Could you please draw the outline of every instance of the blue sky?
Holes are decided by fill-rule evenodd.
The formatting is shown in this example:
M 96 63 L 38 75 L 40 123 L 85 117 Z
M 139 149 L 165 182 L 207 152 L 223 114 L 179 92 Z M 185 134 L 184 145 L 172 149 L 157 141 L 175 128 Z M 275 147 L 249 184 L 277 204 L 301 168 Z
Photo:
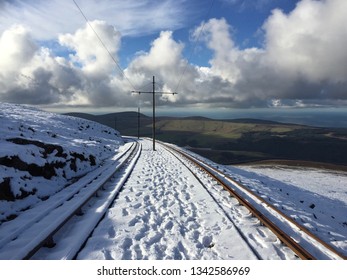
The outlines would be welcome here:
M 165 0 L 161 1 L 145 0 L 130 1 L 112 0 L 75 0 L 89 21 L 88 25 L 72 0 L 13 0 L 1 0 L 0 8 L 0 101 L 30 104 L 54 110 L 119 111 L 135 107 L 139 104 L 145 108 L 150 108 L 151 96 L 135 96 L 131 91 L 141 89 L 151 82 L 152 76 L 156 76 L 158 91 L 179 91 L 177 96 L 158 96 L 158 106 L 178 111 L 211 112 L 226 111 L 234 109 L 320 109 L 343 108 L 347 107 L 347 53 L 345 49 L 347 42 L 347 30 L 345 22 L 347 15 L 347 0 Z M 93 30 L 98 34 L 118 65 L 113 60 L 98 40 Z
M 202 22 L 206 21 L 211 18 L 226 18 L 231 27 L 231 32 L 234 40 L 240 48 L 261 47 L 263 41 L 262 26 L 270 14 L 273 9 L 280 9 L 287 13 L 293 10 L 298 1 L 292 0 L 250 0 L 246 1 L 238 0 L 191 0 L 183 2 L 182 7 L 189 12 L 182 15 L 181 24 L 172 28 L 155 28 L 143 34 L 140 28 L 134 31 L 134 34 L 130 34 L 122 38 L 122 47 L 119 53 L 119 61 L 123 69 L 126 68 L 129 62 L 137 52 L 146 51 L 150 49 L 151 43 L 158 35 L 160 31 L 169 29 L 174 31 L 173 37 L 177 40 L 184 42 L 185 46 L 184 53 L 185 57 L 190 59 L 192 63 L 205 66 L 208 66 L 208 62 L 212 55 L 211 51 L 205 48 L 190 37 L 191 31 Z M 67 56 L 69 52 L 66 48 L 62 48 L 56 41 L 54 37 L 49 40 L 41 40 L 40 44 L 53 49 L 56 55 L 60 55 Z M 91 13 L 85 14 L 89 20 L 102 19 L 102 17 L 96 17 Z M 117 20 L 114 20 L 113 24 L 116 29 L 121 31 L 123 29 L 117 26 Z M 76 1 L 80 7 L 83 7 L 83 1 Z M 84 20 L 81 15 L 80 21 L 83 26 Z M 154 6 L 156 1 L 151 1 Z
M 197 26 L 211 18 L 226 18 L 231 27 L 231 33 L 237 45 L 241 48 L 255 47 L 259 47 L 263 44 L 262 30 L 262 26 L 273 9 L 280 9 L 286 12 L 290 12 L 295 6 L 297 1 L 289 0 L 258 1 L 226 0 L 190 0 L 184 1 L 182 5 L 183 9 L 189 11 L 181 15 L 180 24 L 171 28 L 164 27 L 162 28 L 158 27 L 143 34 L 141 28 L 134 30 L 133 34 L 128 34 L 122 38 L 122 47 L 119 54 L 119 60 L 123 68 L 126 68 L 129 62 L 137 52 L 146 51 L 150 49 L 151 43 L 158 35 L 160 31 L 169 29 L 174 31 L 173 37 L 179 41 L 184 42 L 185 46 L 184 53 L 185 57 L 190 58 L 192 63 L 207 66 L 212 53 L 201 45 L 196 43 L 190 36 L 191 31 Z M 40 43 L 53 49 L 57 55 L 67 55 L 69 51 L 62 47 L 54 40 L 42 40 Z M 89 20 L 102 19 L 102 17 L 96 17 L 91 13 L 85 14 Z M 117 20 L 114 20 L 113 24 L 116 29 L 122 31 L 122 27 L 117 27 Z M 80 1 L 79 7 L 83 7 L 83 1 Z M 81 15 L 81 25 L 85 23 Z M 156 1 L 151 1 L 154 6 Z M 175 16 L 180 17 L 180 13 Z
M 185 3 L 187 10 L 192 11 L 188 13 L 183 25 L 174 30 L 174 38 L 185 43 L 186 47 L 184 51 L 185 57 L 190 59 L 192 63 L 200 65 L 208 66 L 208 62 L 212 55 L 210 51 L 190 38 L 190 32 L 195 27 L 211 18 L 226 18 L 231 26 L 233 37 L 237 44 L 240 48 L 259 47 L 263 44 L 262 26 L 270 14 L 273 9 L 280 9 L 287 13 L 293 10 L 298 1 L 292 0 L 275 0 L 271 1 L 267 0 L 259 1 L 250 0 L 246 1 L 238 0 L 234 1 L 230 0 L 191 0 Z M 147 36 L 142 36 L 141 33 L 134 36 L 125 37 L 122 42 L 125 48 L 122 48 L 120 60 L 123 67 L 126 67 L 129 60 L 136 52 L 143 50 L 148 51 L 151 43 L 159 33 L 155 31 Z

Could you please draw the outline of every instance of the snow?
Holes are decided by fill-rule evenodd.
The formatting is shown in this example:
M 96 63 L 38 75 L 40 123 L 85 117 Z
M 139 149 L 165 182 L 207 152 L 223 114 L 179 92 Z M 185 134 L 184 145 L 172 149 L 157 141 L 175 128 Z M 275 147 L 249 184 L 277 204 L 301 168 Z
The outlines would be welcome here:
M 313 168 L 293 167 L 277 165 L 271 166 L 265 166 L 252 165 L 250 166 L 239 167 L 244 170 L 256 173 L 259 175 L 264 175 L 275 180 L 279 180 L 284 183 L 292 185 L 304 190 L 315 193 L 333 200 L 338 200 L 346 204 L 347 204 L 347 172 Z
M 95 231 L 82 252 L 77 257 L 81 259 L 215 259 L 257 259 L 254 254 L 248 247 L 236 230 L 234 225 L 226 218 L 224 213 L 213 200 L 211 196 L 202 188 L 200 183 L 182 164 L 159 145 L 154 153 L 151 149 L 151 142 L 143 141 L 143 154 L 136 165 L 130 178 L 112 208 L 110 208 L 105 218 Z
M 134 158 L 128 170 L 117 174 L 104 187 L 104 191 L 85 207 L 83 216 L 74 218 L 55 235 L 57 246 L 50 249 L 42 248 L 34 255 L 34 259 L 66 259 L 74 256 L 74 248 L 78 248 L 78 236 L 87 235 L 99 220 L 94 214 L 105 215 L 76 258 L 81 259 L 145 259 L 158 260 L 187 259 L 191 260 L 234 259 L 296 259 L 296 255 L 286 247 L 265 227 L 232 197 L 212 180 L 195 167 L 170 153 L 166 148 L 158 143 L 156 151 L 152 151 L 152 143 L 145 139 L 141 139 L 142 150 L 138 154 L 138 161 Z M 22 105 L 0 103 L 0 258 L 17 258 L 22 247 L 29 245 L 31 239 L 40 238 L 52 220 L 63 220 L 69 210 L 73 210 L 79 202 L 95 190 L 121 162 L 131 145 L 112 129 L 86 120 L 49 113 Z M 210 163 L 250 189 L 332 245 L 345 255 L 347 251 L 347 198 L 346 173 L 316 169 L 286 169 L 282 167 L 229 167 L 216 164 L 201 157 L 204 162 Z M 18 238 L 17 243 L 7 243 L 15 234 L 19 234 L 32 227 L 25 239 Z M 34 173 L 52 164 L 53 174 Z M 44 218 L 46 222 L 43 228 L 35 223 Z M 67 208 L 52 210 L 65 203 Z M 122 183 L 133 170 L 123 187 Z M 109 205 L 115 195 L 116 201 Z M 35 171 L 29 169 L 35 164 Z
M 24 209 L 32 207 L 37 203 L 60 191 L 68 184 L 77 178 L 95 169 L 116 152 L 124 142 L 117 131 L 102 125 L 82 119 L 45 112 L 35 108 L 16 104 L 0 103 L 0 183 L 2 187 L 0 194 L 4 194 L 4 187 L 10 185 L 10 189 L 6 199 L 0 200 L 0 224 L 10 218 L 17 215 Z M 51 174 L 45 174 L 45 167 L 50 167 Z M 5 180 L 10 180 L 9 184 L 5 184 Z
M 346 255 L 347 249 L 347 172 L 301 167 L 296 168 L 280 166 L 240 166 L 237 168 L 233 167 L 229 167 L 230 171 L 235 179 L 250 187 L 255 192 L 260 195 L 266 200 L 272 203 L 288 215 L 317 235 L 325 241 L 336 246 L 342 252 Z

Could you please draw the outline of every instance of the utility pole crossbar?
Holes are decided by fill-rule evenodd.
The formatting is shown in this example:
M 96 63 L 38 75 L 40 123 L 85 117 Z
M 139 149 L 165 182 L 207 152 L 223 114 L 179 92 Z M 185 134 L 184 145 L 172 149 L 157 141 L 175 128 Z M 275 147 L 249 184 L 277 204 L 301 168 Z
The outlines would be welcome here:
M 151 91 L 130 91 L 133 93 L 139 93 L 137 94 L 146 93 L 152 93 L 153 97 L 153 102 L 152 100 L 153 108 L 153 118 L 152 123 L 153 121 L 152 130 L 153 148 L 153 151 L 155 151 L 155 115 L 155 94 L 162 94 L 162 95 L 166 94 L 170 94 L 174 95 L 178 93 L 174 92 L 156 92 L 155 89 L 155 76 L 153 76 L 153 90 Z

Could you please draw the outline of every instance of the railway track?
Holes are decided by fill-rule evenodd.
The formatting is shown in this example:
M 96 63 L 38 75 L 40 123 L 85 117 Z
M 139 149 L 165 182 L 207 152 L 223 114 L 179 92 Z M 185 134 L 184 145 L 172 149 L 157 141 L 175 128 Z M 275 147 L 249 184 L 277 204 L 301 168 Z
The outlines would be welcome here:
M 245 186 L 234 180 L 217 169 L 201 161 L 197 158 L 172 145 L 161 143 L 167 150 L 181 159 L 181 161 L 188 161 L 196 167 L 202 170 L 215 180 L 221 186 L 232 195 L 231 196 L 236 198 L 240 204 L 247 208 L 253 216 L 259 219 L 260 223 L 270 229 L 276 235 L 279 240 L 293 251 L 299 258 L 307 260 L 318 259 L 347 259 L 347 257 L 338 251 L 329 244 L 322 240 L 307 229 L 266 201 L 263 198 L 251 191 Z M 195 172 L 190 168 L 193 174 Z
M 11 222 L 1 225 L 0 246 L 0 259 L 74 259 L 91 235 L 94 229 L 102 219 L 107 210 L 112 204 L 131 172 L 141 153 L 141 144 L 134 142 L 122 153 L 117 155 L 113 162 L 98 169 L 84 177 L 80 180 L 40 205 L 25 212 L 16 219 L 16 227 L 11 227 Z M 192 155 L 177 148 L 176 146 L 160 143 L 167 150 L 186 166 L 203 185 L 201 175 L 197 175 L 197 169 L 200 173 L 204 172 L 212 181 L 219 185 L 249 211 L 249 213 L 275 234 L 279 240 L 294 252 L 289 254 L 295 255 L 302 259 L 346 259 L 346 257 L 330 245 L 323 241 L 255 193 L 226 175 L 215 167 L 211 166 Z M 246 241 L 253 250 L 254 254 L 261 257 L 250 243 Z M 242 229 L 240 228 L 240 235 L 242 236 Z M 17 219 L 21 219 L 20 224 Z
M 112 203 L 122 187 L 127 178 L 129 177 L 134 166 L 141 153 L 141 145 L 137 142 L 132 142 L 125 151 L 119 154 L 110 162 L 104 166 L 90 173 L 73 184 L 32 209 L 26 211 L 16 219 L 15 223 L 9 222 L 1 225 L 0 248 L 0 259 L 73 259 L 85 242 L 108 208 Z M 69 246 L 64 245 L 64 240 L 70 240 Z M 54 247 L 56 252 L 51 254 L 49 248 Z

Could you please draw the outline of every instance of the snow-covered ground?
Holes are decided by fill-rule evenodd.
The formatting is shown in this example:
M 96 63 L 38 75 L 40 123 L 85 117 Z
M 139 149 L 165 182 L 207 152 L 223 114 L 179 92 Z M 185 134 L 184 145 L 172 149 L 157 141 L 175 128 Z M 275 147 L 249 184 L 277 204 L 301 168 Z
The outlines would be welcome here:
M 295 186 L 299 188 L 328 198 L 332 200 L 338 200 L 347 205 L 347 172 L 304 167 L 293 167 L 282 165 L 251 165 L 247 166 L 239 166 L 239 168 L 246 171 L 253 172 L 261 176 L 266 176 L 272 179 L 278 180 L 284 183 Z
M 200 174 L 196 177 L 175 157 L 162 146 L 158 144 L 156 152 L 152 151 L 149 140 L 141 140 L 142 152 L 127 182 L 115 201 L 78 256 L 79 259 L 278 259 L 295 259 L 295 255 L 287 248 L 283 246 L 273 234 L 253 217 L 206 175 Z M 0 233 L 4 233 L 10 222 L 17 228 L 16 222 L 21 220 L 22 211 L 32 210 L 54 199 L 54 194 L 68 189 L 67 185 L 73 182 L 78 185 L 80 176 L 88 174 L 110 159 L 115 158 L 125 147 L 122 139 L 114 130 L 85 120 L 48 113 L 29 107 L 0 103 Z M 220 170 L 224 169 L 234 179 L 241 182 L 328 242 L 335 246 L 346 255 L 347 249 L 347 203 L 346 174 L 331 171 L 313 170 L 293 170 L 287 171 L 280 168 L 227 167 L 219 165 Z M 58 246 L 51 249 L 45 248 L 37 253 L 37 258 L 42 258 L 51 251 L 57 250 Z M 111 181 L 107 187 L 113 189 Z M 201 181 L 208 187 L 202 187 Z
M 255 165 L 249 166 L 229 167 L 230 173 L 237 180 L 248 186 L 252 190 L 293 218 L 298 222 L 306 227 L 325 241 L 334 245 L 345 255 L 347 255 L 347 172 L 303 167 L 287 167 L 278 165 L 270 166 L 261 166 Z
M 123 145 L 123 141 L 116 131 L 108 127 L 82 119 L 45 112 L 32 107 L 5 103 L 0 103 L 0 226 L 3 221 L 14 219 L 23 209 L 30 208 L 62 189 L 67 185 L 83 175 L 95 169 L 106 159 L 114 155 L 118 148 Z
M 247 210 L 238 207 L 237 202 L 210 180 L 199 174 L 199 180 L 203 181 L 207 188 L 203 187 L 181 163 L 158 144 L 156 152 L 151 151 L 151 142 L 143 141 L 144 149 L 141 157 L 132 174 L 113 206 L 78 257 L 82 259 L 251 259 L 254 250 L 257 258 L 266 259 L 295 259 L 294 255 L 288 252 L 268 229 L 261 226 L 247 214 Z M 257 173 L 238 168 L 218 166 L 236 179 L 295 219 L 327 242 L 334 245 L 345 255 L 347 247 L 346 216 L 347 205 L 345 201 L 337 200 L 298 186 L 291 185 L 284 173 L 277 173 L 278 177 L 274 179 L 262 173 Z M 346 191 L 343 178 L 347 174 L 315 170 L 305 175 L 303 171 L 297 170 L 302 176 L 298 182 L 313 187 L 312 176 L 319 182 L 318 174 L 324 174 L 326 184 L 341 183 L 336 189 L 342 193 Z M 324 192 L 329 192 L 330 188 L 326 187 Z
M 95 231 L 82 252 L 77 257 L 81 259 L 257 259 L 254 254 L 236 230 L 232 222 L 228 220 L 223 211 L 185 166 L 162 147 L 158 144 L 156 151 L 152 151 L 152 143 L 144 140 L 142 154 L 130 178 L 112 207 L 108 212 L 105 218 Z

